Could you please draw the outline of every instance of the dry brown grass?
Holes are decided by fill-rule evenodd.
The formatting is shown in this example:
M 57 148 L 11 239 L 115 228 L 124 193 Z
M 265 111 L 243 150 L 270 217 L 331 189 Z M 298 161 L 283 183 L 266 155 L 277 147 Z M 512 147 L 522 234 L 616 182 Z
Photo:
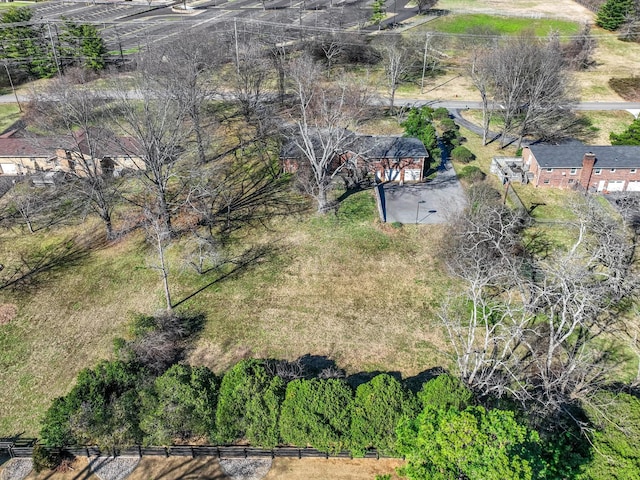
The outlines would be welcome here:
M 198 302 L 217 306 L 210 314 L 206 328 L 190 357 L 193 363 L 206 365 L 219 372 L 245 356 L 272 356 L 291 360 L 306 354 L 326 356 L 350 372 L 375 369 L 400 371 L 409 376 L 432 366 L 447 364 L 443 354 L 446 350 L 439 328 L 434 327 L 434 306 L 446 282 L 434 248 L 441 239 L 441 229 L 407 227 L 389 232 L 376 227 L 366 227 L 358 232 L 346 233 L 341 229 L 327 225 L 322 233 L 316 229 L 301 229 L 296 236 L 287 238 L 282 248 L 281 267 L 274 273 L 272 266 L 266 265 L 253 271 L 251 285 L 244 281 L 241 288 L 231 282 L 201 296 Z
M 15 304 L 2 304 L 0 307 L 0 326 L 7 324 L 14 319 L 17 313 L 18 309 Z
M 246 241 L 272 245 L 275 253 L 233 278 L 213 285 L 183 304 L 180 309 L 205 313 L 207 322 L 189 357 L 193 363 L 206 365 L 220 372 L 246 355 L 292 359 L 305 355 L 325 355 L 350 372 L 369 370 L 399 371 L 408 376 L 437 365 L 448 366 L 445 341 L 434 321 L 437 306 L 449 283 L 438 260 L 436 247 L 441 240 L 442 228 L 425 226 L 396 229 L 381 226 L 374 218 L 371 192 L 363 192 L 350 199 L 365 200 L 372 213 L 364 219 L 351 220 L 333 217 L 289 218 L 274 224 L 269 232 L 256 233 Z M 127 325 L 134 312 L 149 314 L 162 307 L 162 290 L 158 272 L 148 267 L 155 263 L 153 252 L 148 250 L 141 235 L 135 235 L 94 252 L 79 266 L 67 269 L 28 293 L 0 292 L 0 302 L 16 304 L 18 312 L 14 320 L 0 329 L 0 384 L 12 387 L 0 389 L 0 432 L 6 435 L 21 433 L 37 436 L 41 417 L 53 398 L 68 392 L 80 370 L 112 355 L 113 337 L 126 335 Z M 210 282 L 183 268 L 180 245 L 168 249 L 171 266 L 171 287 L 176 302 Z M 31 243 L 52 242 L 75 230 L 71 227 L 34 236 L 3 233 L 0 244 L 0 254 L 6 259 Z

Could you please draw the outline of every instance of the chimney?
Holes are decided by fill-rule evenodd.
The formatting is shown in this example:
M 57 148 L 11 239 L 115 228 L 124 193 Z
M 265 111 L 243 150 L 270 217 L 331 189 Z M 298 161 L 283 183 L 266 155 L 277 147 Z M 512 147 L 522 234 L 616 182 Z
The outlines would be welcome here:
M 596 160 L 596 155 L 590 152 L 584 154 L 582 162 L 582 168 L 580 173 L 580 177 L 579 181 L 581 186 L 587 191 L 589 187 L 590 182 Z

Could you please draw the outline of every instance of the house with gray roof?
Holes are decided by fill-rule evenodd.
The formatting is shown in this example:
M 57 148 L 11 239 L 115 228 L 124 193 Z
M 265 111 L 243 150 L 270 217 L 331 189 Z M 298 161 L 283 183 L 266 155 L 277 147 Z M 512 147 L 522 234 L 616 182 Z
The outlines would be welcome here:
M 578 188 L 589 191 L 605 192 L 628 191 L 640 191 L 640 146 L 592 146 L 575 143 L 564 145 L 532 145 L 523 149 L 523 163 L 532 184 L 537 187 Z
M 418 182 L 423 180 L 428 166 L 427 160 L 429 155 L 422 141 L 412 137 L 361 135 L 351 133 L 346 139 L 341 150 L 335 152 L 335 158 L 331 166 L 336 169 L 342 164 L 348 161 L 365 170 L 376 177 L 376 181 L 403 182 Z M 291 141 L 285 144 L 281 150 L 280 157 L 283 168 L 286 172 L 293 173 L 297 171 L 304 158 L 303 152 L 297 147 L 295 142 Z

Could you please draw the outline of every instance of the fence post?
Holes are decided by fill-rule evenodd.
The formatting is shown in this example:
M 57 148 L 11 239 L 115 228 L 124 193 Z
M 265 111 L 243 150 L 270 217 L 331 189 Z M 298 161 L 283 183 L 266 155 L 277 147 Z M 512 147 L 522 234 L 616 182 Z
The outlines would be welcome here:
M 170 456 L 168 447 L 164 447 L 165 453 L 166 458 L 169 458 Z
M 192 458 L 195 458 L 195 450 L 193 446 L 190 446 L 190 449 Z
M 249 458 L 248 457 L 247 449 L 246 447 L 244 448 L 243 449 L 245 459 Z
M 271 458 L 274 459 L 275 457 L 275 450 L 276 449 L 272 448 L 271 453 Z
M 298 449 L 298 458 L 301 459 L 301 449 Z
M 88 446 L 85 446 L 85 449 L 87 457 L 88 459 L 90 456 L 90 452 Z
M 329 452 L 326 452 L 325 454 L 327 461 L 329 458 Z
M 142 458 L 142 454 L 141 445 L 138 445 L 138 449 L 139 457 Z
M 10 458 L 14 458 L 13 447 L 13 445 L 9 445 L 8 450 Z
M 219 446 L 216 446 L 217 456 L 219 460 L 221 457 L 220 449 Z

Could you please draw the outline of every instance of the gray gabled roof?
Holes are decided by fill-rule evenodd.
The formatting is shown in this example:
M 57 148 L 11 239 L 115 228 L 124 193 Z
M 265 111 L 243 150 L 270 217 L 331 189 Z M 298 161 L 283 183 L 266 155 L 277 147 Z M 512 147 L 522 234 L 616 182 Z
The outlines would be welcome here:
M 595 168 L 640 168 L 640 146 L 594 146 L 578 144 L 572 144 L 568 145 L 532 145 L 529 147 L 541 168 L 581 168 L 584 155 L 589 152 L 596 155 Z
M 408 158 L 415 158 L 428 157 L 427 151 L 422 141 L 417 138 L 413 137 L 379 136 L 359 136 L 354 145 L 357 150 L 353 153 L 358 153 L 370 159 L 385 159 Z
M 427 151 L 422 141 L 413 137 L 387 136 L 358 135 L 351 132 L 345 136 L 343 144 L 344 151 L 352 152 L 368 159 L 378 159 L 421 158 L 425 158 L 429 156 Z M 283 145 L 280 154 L 280 158 L 302 158 L 302 153 L 294 141 L 290 141 Z M 311 140 L 316 150 L 320 152 L 320 139 L 312 136 Z

